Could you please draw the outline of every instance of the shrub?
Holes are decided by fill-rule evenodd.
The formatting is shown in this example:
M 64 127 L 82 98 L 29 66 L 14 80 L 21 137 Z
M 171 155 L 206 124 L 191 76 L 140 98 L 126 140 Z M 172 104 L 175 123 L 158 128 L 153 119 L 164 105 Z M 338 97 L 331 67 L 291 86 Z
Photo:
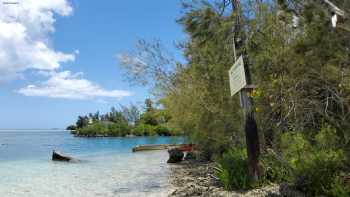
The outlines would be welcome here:
M 318 149 L 332 149 L 330 150 L 338 149 L 342 144 L 340 143 L 341 141 L 337 134 L 336 129 L 333 128 L 329 126 L 326 126 L 321 129 L 321 130 L 315 137 L 316 145 Z
M 104 124 L 98 122 L 96 123 L 95 123 L 86 127 L 79 129 L 77 133 L 79 135 L 88 136 L 92 136 L 103 135 L 108 133 L 108 129 L 107 128 Z
M 344 180 L 345 177 L 343 177 L 337 176 L 334 180 L 333 182 L 331 191 L 329 192 L 331 196 L 338 197 L 349 197 L 350 195 L 350 186 L 349 181 Z
M 287 159 L 289 163 L 293 169 L 297 168 L 300 162 L 308 158 L 311 151 L 311 146 L 308 141 L 304 138 L 302 134 L 290 132 L 291 133 L 286 133 L 282 135 L 281 140 L 281 146 L 283 158 Z
M 160 125 L 159 125 L 155 127 L 155 133 L 156 131 L 157 135 L 162 136 L 171 136 L 172 134 L 171 130 L 167 127 Z
M 330 195 L 329 191 L 331 191 L 339 170 L 341 154 L 340 152 L 330 151 L 320 151 L 312 154 L 308 160 L 298 161 L 298 165 L 296 169 L 296 176 L 295 181 L 298 188 L 299 189 L 306 193 L 314 196 L 319 195 L 325 194 Z
M 117 123 L 119 124 L 114 123 L 113 124 L 109 124 L 108 127 L 108 134 L 111 136 L 125 136 L 129 134 L 130 134 L 130 127 L 125 123 Z
M 319 144 L 319 142 L 324 142 L 327 135 L 329 142 L 334 142 L 334 140 L 328 135 L 331 130 L 327 129 L 323 129 L 316 137 L 316 143 L 312 147 L 302 134 L 290 133 L 282 135 L 282 151 L 284 156 L 293 168 L 295 173 L 293 180 L 298 189 L 311 196 L 324 195 L 342 197 L 346 190 L 345 186 L 339 182 L 339 176 L 343 161 L 344 155 L 342 151 L 330 148 L 331 143 L 327 143 L 327 149 L 324 144 Z
M 133 134 L 137 136 L 152 136 L 156 135 L 155 128 L 154 126 L 146 124 L 140 124 L 136 126 L 133 131 Z
M 261 183 L 267 183 L 271 182 L 278 183 L 290 181 L 293 174 L 293 170 L 287 161 L 286 161 L 278 155 L 272 150 L 268 149 L 266 153 L 262 154 L 261 158 L 261 162 L 260 162 L 262 169 Z
M 159 124 L 159 123 L 155 114 L 151 112 L 146 112 L 140 117 L 142 118 L 140 120 L 142 124 L 150 125 L 155 126 Z
M 232 149 L 227 152 L 223 154 L 221 158 L 217 161 L 218 165 L 215 169 L 216 169 L 216 174 L 219 179 L 227 190 L 238 189 L 247 189 L 251 187 L 251 184 L 249 179 L 248 170 L 247 155 L 245 150 L 243 149 Z

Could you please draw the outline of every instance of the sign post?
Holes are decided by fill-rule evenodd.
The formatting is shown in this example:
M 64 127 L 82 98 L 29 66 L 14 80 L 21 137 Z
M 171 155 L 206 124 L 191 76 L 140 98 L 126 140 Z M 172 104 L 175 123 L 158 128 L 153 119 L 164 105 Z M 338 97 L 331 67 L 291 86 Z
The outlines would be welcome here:
M 243 58 L 241 55 L 240 57 L 234 64 L 229 71 L 230 88 L 231 92 L 231 96 L 233 96 L 239 92 L 240 93 L 241 105 L 243 107 L 245 120 L 244 127 L 246 139 L 246 144 L 248 159 L 248 167 L 249 175 L 252 181 L 257 182 L 259 178 L 259 170 L 258 168 L 260 152 L 259 139 L 257 125 L 254 116 L 253 101 L 250 95 L 251 90 L 254 89 L 254 85 L 250 85 L 250 77 L 249 68 L 244 65 Z M 233 46 L 235 49 L 235 44 Z
M 258 131 L 256 122 L 254 117 L 253 100 L 250 96 L 251 91 L 255 88 L 251 83 L 251 79 L 249 67 L 250 66 L 244 65 L 243 59 L 242 55 L 237 61 L 236 56 L 236 46 L 234 35 L 233 37 L 233 52 L 235 63 L 229 72 L 230 78 L 230 87 L 232 96 L 239 92 L 240 92 L 241 107 L 243 107 L 245 120 L 244 127 L 246 140 L 246 144 L 248 159 L 248 167 L 250 179 L 254 182 L 257 182 L 259 178 L 259 167 L 258 169 L 259 161 L 260 151 Z M 236 32 L 240 27 L 240 17 L 237 11 L 237 15 L 235 16 L 236 20 L 233 26 L 233 36 Z M 232 14 L 235 15 L 234 11 L 239 9 L 239 0 L 231 0 L 232 8 Z
M 233 96 L 237 93 L 241 91 L 247 84 L 246 78 L 244 65 L 242 56 L 239 57 L 239 58 L 231 68 L 229 71 L 229 80 L 230 84 L 231 96 Z

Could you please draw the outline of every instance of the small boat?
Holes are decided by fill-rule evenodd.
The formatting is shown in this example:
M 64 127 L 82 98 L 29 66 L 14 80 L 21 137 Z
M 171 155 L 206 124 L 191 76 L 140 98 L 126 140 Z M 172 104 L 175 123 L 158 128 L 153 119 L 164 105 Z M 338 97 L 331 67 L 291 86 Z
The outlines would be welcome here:
M 132 148 L 133 153 L 134 152 L 143 151 L 160 150 L 164 150 L 167 149 L 171 147 L 176 147 L 176 145 L 172 144 L 151 144 L 147 145 L 137 145 L 136 147 Z
M 188 152 L 192 151 L 196 149 L 196 145 L 194 144 L 181 144 L 180 146 L 179 144 L 178 150 L 182 151 L 183 152 Z
M 180 151 L 185 152 L 191 151 L 195 149 L 195 145 L 193 144 L 177 144 L 179 145 L 173 144 L 151 144 L 147 145 L 138 145 L 132 149 L 133 152 L 144 151 L 160 150 L 164 150 L 169 149 L 178 148 Z
M 69 156 L 65 155 L 54 150 L 52 154 L 52 160 L 55 161 L 63 161 L 68 162 L 73 160 L 73 158 Z

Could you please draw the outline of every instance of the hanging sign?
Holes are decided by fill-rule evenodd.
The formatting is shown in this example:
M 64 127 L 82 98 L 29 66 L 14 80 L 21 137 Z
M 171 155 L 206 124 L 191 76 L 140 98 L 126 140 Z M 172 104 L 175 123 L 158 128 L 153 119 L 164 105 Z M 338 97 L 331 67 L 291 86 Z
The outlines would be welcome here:
M 235 95 L 237 93 L 247 85 L 246 77 L 245 72 L 243 58 L 241 55 L 239 58 L 231 68 L 229 71 L 229 80 L 230 84 L 231 96 Z

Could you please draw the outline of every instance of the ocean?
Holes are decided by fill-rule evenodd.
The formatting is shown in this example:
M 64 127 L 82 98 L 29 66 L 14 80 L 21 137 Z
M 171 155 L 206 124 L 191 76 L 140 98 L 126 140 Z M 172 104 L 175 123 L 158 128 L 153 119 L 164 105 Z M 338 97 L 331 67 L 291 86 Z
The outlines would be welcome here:
M 131 148 L 140 144 L 149 144 L 180 143 L 184 140 L 180 137 L 141 137 L 119 138 L 80 138 L 74 137 L 67 131 L 20 131 L 13 130 L 11 131 L 0 131 L 0 197 L 90 197 L 97 196 L 101 197 L 132 196 L 166 196 L 171 190 L 171 186 L 169 182 L 170 167 L 166 162 L 169 154 L 165 151 L 153 151 L 132 153 Z M 69 163 L 55 162 L 51 161 L 51 155 L 53 150 L 57 150 L 82 161 L 75 163 Z

